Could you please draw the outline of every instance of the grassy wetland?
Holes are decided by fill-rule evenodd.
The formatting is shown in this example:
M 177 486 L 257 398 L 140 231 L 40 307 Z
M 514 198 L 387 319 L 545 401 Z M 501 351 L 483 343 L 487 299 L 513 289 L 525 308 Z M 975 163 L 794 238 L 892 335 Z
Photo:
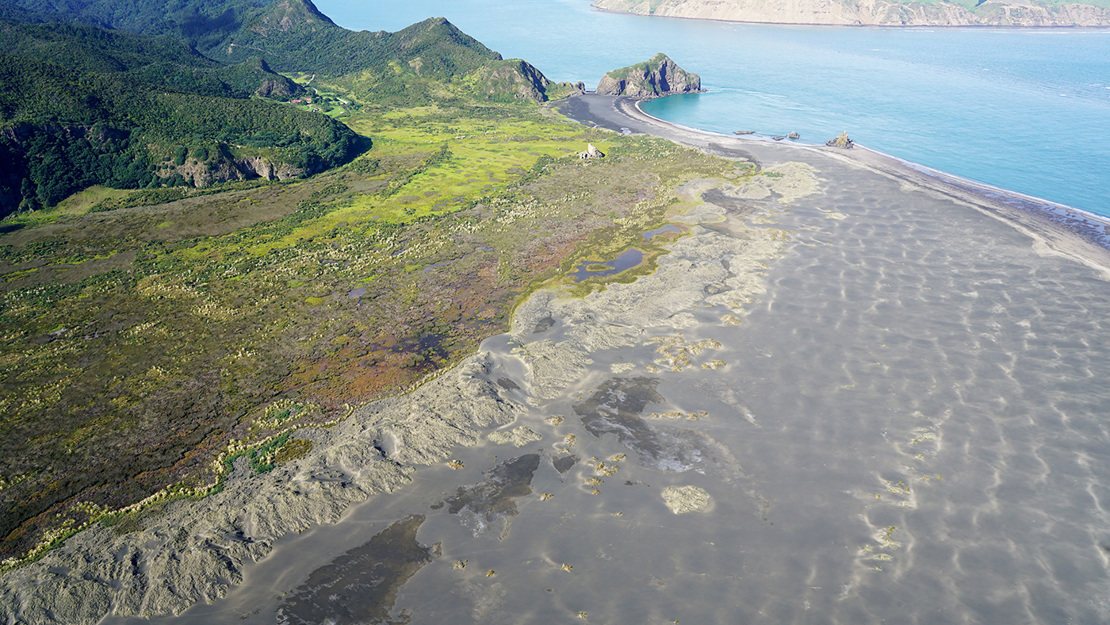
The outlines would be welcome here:
M 258 472 L 307 453 L 310 443 L 297 439 L 297 428 L 333 423 L 359 404 L 409 389 L 471 353 L 483 338 L 506 330 L 512 308 L 538 286 L 573 282 L 567 273 L 579 263 L 611 258 L 635 245 L 645 260 L 629 273 L 648 271 L 661 250 L 642 236 L 679 208 L 676 186 L 686 179 L 738 174 L 732 164 L 662 140 L 618 135 L 569 122 L 543 106 L 502 104 L 387 108 L 359 102 L 356 94 L 317 85 L 342 106 L 342 121 L 373 144 L 350 164 L 312 178 L 281 182 L 247 181 L 200 189 L 136 190 L 86 189 L 52 209 L 16 216 L 0 224 L 0 370 L 6 382 L 0 389 L 3 453 L 0 462 L 0 555 L 7 569 L 36 556 L 82 526 L 134 512 L 137 503 L 209 492 L 238 456 L 247 455 Z M 625 274 L 585 280 L 573 288 L 585 293 Z M 608 154 L 605 159 L 578 159 L 589 141 Z

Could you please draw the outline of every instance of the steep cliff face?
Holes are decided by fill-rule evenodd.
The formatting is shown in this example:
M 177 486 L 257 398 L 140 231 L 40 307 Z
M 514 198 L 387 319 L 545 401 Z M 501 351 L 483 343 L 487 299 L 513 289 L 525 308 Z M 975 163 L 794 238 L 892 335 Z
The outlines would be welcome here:
M 159 177 L 168 179 L 178 175 L 189 185 L 201 188 L 224 182 L 256 179 L 261 178 L 269 180 L 286 180 L 303 176 L 305 171 L 288 163 L 276 162 L 260 156 L 249 156 L 236 158 L 220 155 L 206 162 L 191 160 L 178 166 L 170 167 L 157 171 Z
M 522 60 L 495 61 L 477 71 L 475 78 L 477 96 L 498 100 L 505 99 L 528 100 L 541 102 L 546 100 L 546 92 L 550 83 L 546 77 L 533 66 Z
M 276 163 L 268 159 L 258 156 L 248 156 L 234 160 L 235 169 L 241 174 L 243 179 L 263 178 L 269 180 L 286 180 L 300 177 L 306 174 L 303 170 L 288 163 Z
M 976 8 L 976 13 L 983 24 L 1006 26 L 1082 26 L 1089 27 L 1110 25 L 1110 8 L 1081 4 L 1042 5 L 1032 4 L 1014 4 L 998 2 L 987 2 Z
M 1110 8 L 1081 4 L 1046 5 L 1033 2 L 997 2 L 989 0 L 970 9 L 952 2 L 907 2 L 896 0 L 596 0 L 594 7 L 611 11 L 668 17 L 766 23 L 846 25 L 925 26 L 1110 26 Z
M 622 95 L 636 97 L 653 97 L 671 94 L 697 92 L 701 91 L 700 78 L 697 74 L 685 71 L 664 54 L 658 53 L 650 61 L 608 72 L 600 81 L 596 90 L 599 95 Z

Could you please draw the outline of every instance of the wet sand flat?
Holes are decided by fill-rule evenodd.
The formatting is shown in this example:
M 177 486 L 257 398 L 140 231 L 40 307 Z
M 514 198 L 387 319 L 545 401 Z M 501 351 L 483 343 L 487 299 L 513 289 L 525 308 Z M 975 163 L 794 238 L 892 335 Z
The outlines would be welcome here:
M 823 623 L 1104 622 L 1110 528 L 1106 520 L 1109 434 L 1103 421 L 1110 356 L 1102 342 L 1110 305 L 1101 273 L 1073 259 L 1036 254 L 1032 238 L 977 209 L 869 168 L 845 172 L 842 160 L 806 155 L 821 191 L 786 204 L 776 199 L 717 201 L 724 206 L 693 219 L 692 235 L 676 243 L 657 274 L 577 302 L 538 296 L 518 312 L 517 333 L 485 344 L 498 363 L 524 362 L 513 382 L 530 395 L 530 410 L 518 420 L 545 437 L 533 446 L 546 457 L 532 482 L 535 491 L 503 534 L 465 535 L 447 520 L 421 540 L 443 542 L 445 558 L 414 577 L 398 598 L 417 622 L 708 622 Z M 734 214 L 748 215 L 753 231 L 787 233 L 781 247 L 737 246 L 722 225 Z M 667 507 L 663 491 L 690 486 L 704 490 L 712 504 L 678 516 Z M 766 263 L 762 286 L 753 286 L 739 277 L 751 255 Z M 552 464 L 572 452 L 584 460 L 564 474 Z M 775 155 L 759 155 L 762 166 L 773 167 Z M 693 278 L 697 289 L 676 283 Z M 448 566 L 465 558 L 465 570 Z
M 366 406 L 318 439 L 312 455 L 278 474 L 189 506 L 207 508 L 212 528 L 238 527 L 237 541 L 268 546 L 223 598 L 153 622 L 662 623 L 1105 623 L 1110 619 L 1110 426 L 1105 414 L 1110 402 L 1110 300 L 1102 247 L 1061 224 L 969 190 L 962 196 L 931 175 L 817 148 L 736 142 L 665 127 L 615 110 L 609 123 L 635 131 L 650 129 L 759 166 L 771 176 L 692 182 L 684 189 L 695 207 L 673 220 L 685 234 L 670 241 L 655 273 L 577 299 L 552 290 L 537 292 L 516 310 L 512 332 L 487 339 L 478 355 L 409 396 Z M 26 585 L 7 590 L 33 598 L 68 561 L 62 552 L 23 572 Z M 337 510 L 301 534 L 281 530 L 325 502 Z M 349 593 L 336 605 L 336 585 L 375 592 Z M 375 553 L 393 554 L 387 562 L 359 562 Z M 149 622 L 120 616 L 105 623 Z

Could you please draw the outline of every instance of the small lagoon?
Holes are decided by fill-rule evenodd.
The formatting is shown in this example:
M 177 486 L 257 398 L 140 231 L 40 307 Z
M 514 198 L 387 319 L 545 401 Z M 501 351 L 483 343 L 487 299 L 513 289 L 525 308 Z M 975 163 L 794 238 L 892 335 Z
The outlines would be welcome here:
M 670 233 L 678 234 L 683 231 L 671 223 L 660 228 L 643 233 L 645 240 L 651 241 L 656 237 L 661 235 L 666 236 Z
M 609 277 L 637 266 L 643 261 L 644 253 L 636 248 L 631 248 L 621 253 L 613 260 L 605 261 L 581 261 L 571 273 L 575 282 L 581 282 L 587 279 Z

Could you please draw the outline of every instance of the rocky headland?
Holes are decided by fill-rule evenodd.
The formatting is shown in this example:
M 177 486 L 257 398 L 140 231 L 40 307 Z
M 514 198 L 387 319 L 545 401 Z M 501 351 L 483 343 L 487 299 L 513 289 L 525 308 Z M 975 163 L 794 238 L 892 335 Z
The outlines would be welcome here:
M 906 2 L 895 0 L 839 0 L 817 2 L 809 0 L 660 0 L 649 2 L 638 0 L 598 0 L 593 4 L 596 8 L 608 11 L 666 17 L 760 23 L 879 26 L 983 26 L 1006 27 L 1097 27 L 1110 25 L 1110 8 L 1079 3 L 1053 4 L 1034 2 L 984 2 L 969 6 L 954 2 Z
M 685 93 L 694 93 L 702 91 L 700 75 L 684 70 L 665 54 L 659 53 L 646 62 L 611 71 L 601 78 L 596 90 L 597 95 L 624 96 L 643 98 Z

